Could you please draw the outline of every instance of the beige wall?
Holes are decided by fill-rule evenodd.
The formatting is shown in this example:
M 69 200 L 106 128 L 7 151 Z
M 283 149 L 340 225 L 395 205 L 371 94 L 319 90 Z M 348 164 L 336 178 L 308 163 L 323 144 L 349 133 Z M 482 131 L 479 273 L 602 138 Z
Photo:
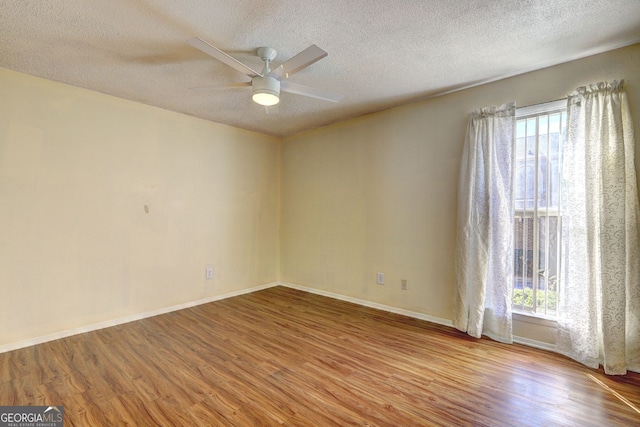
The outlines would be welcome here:
M 0 346 L 58 332 L 277 281 L 278 273 L 280 140 L 5 70 L 0 71 Z M 205 265 L 215 266 L 215 280 L 204 280 Z
M 453 313 L 454 261 L 457 181 L 468 110 L 513 101 L 522 106 L 563 98 L 578 86 L 602 80 L 625 79 L 636 127 L 640 127 L 640 44 L 630 47 L 492 83 L 286 138 L 283 147 L 282 180 L 281 277 L 283 281 L 449 320 Z M 515 334 L 530 339 L 552 343 L 554 333 L 547 323 L 538 328 L 533 323 L 515 321 Z M 385 286 L 376 285 L 376 272 L 385 272 Z M 400 290 L 400 279 L 408 279 L 409 291 Z

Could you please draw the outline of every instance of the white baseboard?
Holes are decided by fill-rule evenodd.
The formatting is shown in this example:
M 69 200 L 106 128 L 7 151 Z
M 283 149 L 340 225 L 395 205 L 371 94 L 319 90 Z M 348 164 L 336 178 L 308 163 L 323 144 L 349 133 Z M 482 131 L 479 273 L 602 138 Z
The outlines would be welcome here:
M 280 282 L 280 285 L 291 288 L 340 300 L 353 303 L 360 305 L 410 317 L 419 319 L 446 326 L 453 327 L 452 321 L 445 319 L 399 308 L 385 305 L 369 301 L 334 293 L 285 282 Z
M 514 336 L 512 341 L 515 343 L 524 345 L 547 351 L 557 352 L 556 345 L 539 341 L 526 338 L 522 337 Z
M 349 302 L 368 307 L 399 314 L 453 328 L 453 324 L 451 320 L 431 316 L 421 313 L 398 308 L 376 303 L 335 293 L 285 282 L 279 282 L 279 285 L 340 300 Z M 556 346 L 551 344 L 522 337 L 513 336 L 513 342 L 544 350 L 552 351 L 556 352 Z
M 7 344 L 0 346 L 0 354 L 6 352 L 71 336 L 114 326 L 159 315 L 208 303 L 258 291 L 279 285 L 279 282 L 266 284 L 227 293 L 185 303 L 141 313 L 134 314 L 119 318 L 54 333 L 22 341 Z
M 257 286 L 210 297 L 198 300 L 145 312 L 67 330 L 0 346 L 0 353 L 6 352 L 71 336 L 114 326 L 204 304 L 266 289 L 276 286 L 283 286 L 364 306 L 410 317 L 449 327 L 454 327 L 451 320 L 441 318 L 403 309 L 330 292 L 286 282 L 274 282 Z M 514 336 L 513 342 L 545 350 L 556 351 L 555 345 L 550 344 L 526 338 Z

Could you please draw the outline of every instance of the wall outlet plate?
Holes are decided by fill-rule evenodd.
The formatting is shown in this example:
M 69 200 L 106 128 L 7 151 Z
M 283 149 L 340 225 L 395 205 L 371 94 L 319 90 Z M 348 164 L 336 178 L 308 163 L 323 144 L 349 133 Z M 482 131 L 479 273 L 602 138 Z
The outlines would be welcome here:
M 384 273 L 380 272 L 378 272 L 376 278 L 376 283 L 380 285 L 384 285 Z
M 408 290 L 408 281 L 405 279 L 401 279 L 401 290 Z

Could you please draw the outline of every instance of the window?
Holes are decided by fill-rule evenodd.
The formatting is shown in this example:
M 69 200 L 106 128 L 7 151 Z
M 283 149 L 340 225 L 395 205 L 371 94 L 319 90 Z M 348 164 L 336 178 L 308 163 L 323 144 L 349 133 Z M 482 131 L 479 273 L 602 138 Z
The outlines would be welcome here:
M 566 101 L 558 101 L 530 107 L 521 108 L 516 110 L 516 126 L 514 176 L 514 275 L 512 308 L 514 312 L 550 318 L 556 317 L 558 308 L 557 293 L 559 288 L 560 256 L 560 184 L 561 150 L 566 134 Z

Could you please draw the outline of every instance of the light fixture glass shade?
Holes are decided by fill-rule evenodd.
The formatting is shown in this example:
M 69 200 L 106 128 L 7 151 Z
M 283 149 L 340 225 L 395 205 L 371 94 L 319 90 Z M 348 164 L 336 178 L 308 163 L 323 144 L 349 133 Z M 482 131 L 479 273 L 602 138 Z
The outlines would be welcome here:
M 265 91 L 254 91 L 252 98 L 254 102 L 264 106 L 271 106 L 276 104 L 279 102 L 279 98 L 276 94 Z
M 280 82 L 274 77 L 268 75 L 261 77 L 256 77 L 252 79 L 253 94 L 252 98 L 254 102 L 264 106 L 269 106 L 277 104 L 279 102 Z

